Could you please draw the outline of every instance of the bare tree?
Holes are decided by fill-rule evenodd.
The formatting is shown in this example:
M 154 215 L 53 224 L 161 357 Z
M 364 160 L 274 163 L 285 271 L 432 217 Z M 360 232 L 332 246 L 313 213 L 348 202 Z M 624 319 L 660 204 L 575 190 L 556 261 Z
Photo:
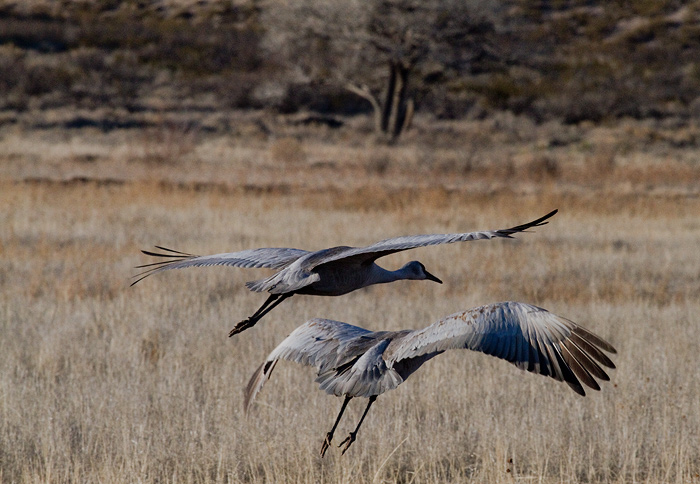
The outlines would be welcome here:
M 264 8 L 263 21 L 268 33 L 264 44 L 269 51 L 281 55 L 299 81 L 335 82 L 368 101 L 373 108 L 376 132 L 393 141 L 410 125 L 414 107 L 414 92 L 410 86 L 412 75 L 419 72 L 440 76 L 450 69 L 461 70 L 474 59 L 484 55 L 486 39 L 493 30 L 492 16 L 494 12 L 493 2 L 460 0 L 288 0 L 284 2 L 271 2 Z

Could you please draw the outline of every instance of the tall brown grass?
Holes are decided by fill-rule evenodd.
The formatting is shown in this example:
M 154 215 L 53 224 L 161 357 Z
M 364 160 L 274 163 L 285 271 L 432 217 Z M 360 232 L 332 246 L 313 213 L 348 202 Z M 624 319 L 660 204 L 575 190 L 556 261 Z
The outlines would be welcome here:
M 368 191 L 357 193 L 243 193 L 132 183 L 120 185 L 2 183 L 0 195 L 0 482 L 373 482 L 420 483 L 453 482 L 700 482 L 700 384 L 697 353 L 700 273 L 698 199 L 605 194 L 501 193 L 473 197 L 457 190 Z M 242 387 L 259 363 L 286 334 L 310 317 L 328 317 L 375 329 L 418 328 L 454 311 L 480 304 L 509 299 L 535 303 L 577 321 L 612 342 L 619 349 L 612 381 L 583 399 L 555 381 L 525 373 L 485 355 L 453 351 L 430 362 L 400 388 L 380 397 L 347 455 L 331 449 L 324 460 L 317 457 L 321 444 L 341 401 L 319 392 L 311 369 L 281 363 L 247 419 L 242 410 Z M 529 220 L 557 207 L 561 210 L 549 225 L 511 241 L 486 241 L 419 250 L 385 259 L 390 268 L 417 257 L 446 284 L 408 282 L 372 288 L 338 298 L 294 297 L 252 329 L 230 340 L 226 331 L 261 304 L 263 296 L 247 292 L 242 283 L 266 272 L 226 268 L 194 269 L 161 274 L 128 288 L 132 267 L 146 260 L 137 251 L 156 243 L 201 254 L 263 246 L 288 246 L 312 249 L 341 244 L 360 245 L 392 235 L 499 228 Z M 365 403 L 353 401 L 338 434 L 351 430 Z

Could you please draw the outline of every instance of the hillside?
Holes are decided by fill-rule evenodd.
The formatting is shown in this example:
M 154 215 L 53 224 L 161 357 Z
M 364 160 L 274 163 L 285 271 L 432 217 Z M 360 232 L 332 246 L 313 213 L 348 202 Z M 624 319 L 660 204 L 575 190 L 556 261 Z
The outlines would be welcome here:
M 282 59 L 264 46 L 265 35 L 278 27 L 265 12 L 276 4 L 254 0 L 218 1 L 122 1 L 97 2 L 69 0 L 20 2 L 3 0 L 0 4 L 0 123 L 16 123 L 23 113 L 31 113 L 40 127 L 52 122 L 41 117 L 40 112 L 65 107 L 94 111 L 94 119 L 77 116 L 64 122 L 70 127 L 94 124 L 104 130 L 139 124 L 137 113 L 170 111 L 211 112 L 234 109 L 270 109 L 281 113 L 312 109 L 327 114 L 369 112 L 370 105 L 335 82 L 331 71 L 305 83 L 292 75 L 294 60 Z M 489 5 L 488 35 L 484 35 L 484 55 L 448 64 L 428 63 L 416 71 L 410 83 L 420 112 L 448 119 L 482 118 L 504 109 L 539 121 L 558 120 L 568 123 L 609 121 L 625 117 L 662 119 L 671 118 L 687 123 L 700 117 L 700 4 L 669 0 L 650 2 L 548 2 L 514 1 Z M 376 67 L 367 65 L 366 79 L 384 76 L 384 71 L 369 72 Z M 226 130 L 225 124 L 207 128 Z

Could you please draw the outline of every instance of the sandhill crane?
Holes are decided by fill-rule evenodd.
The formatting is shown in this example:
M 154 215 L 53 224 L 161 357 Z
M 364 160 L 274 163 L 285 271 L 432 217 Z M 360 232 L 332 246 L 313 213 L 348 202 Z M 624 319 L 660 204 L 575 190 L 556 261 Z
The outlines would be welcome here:
M 532 305 L 518 302 L 503 302 L 487 305 L 452 314 L 420 330 L 386 331 L 375 332 L 341 322 L 323 319 L 311 319 L 296 329 L 274 350 L 252 376 L 244 391 L 244 407 L 247 414 L 254 399 L 270 376 L 278 360 L 283 359 L 318 368 L 316 381 L 326 393 L 345 397 L 332 429 L 326 434 L 320 453 L 324 456 L 348 402 L 355 396 L 370 399 L 356 427 L 340 445 L 343 455 L 355 440 L 358 430 L 377 396 L 398 386 L 427 361 L 449 349 L 468 349 L 485 353 L 509 361 L 521 369 L 566 382 L 576 393 L 586 396 L 581 382 L 596 390 L 601 390 L 595 378 L 609 382 L 609 377 L 601 367 L 615 368 L 614 364 L 601 350 L 617 353 L 613 346 L 594 334 L 571 321 Z
M 150 275 L 166 270 L 190 267 L 223 265 L 236 267 L 281 269 L 270 277 L 245 283 L 249 290 L 256 292 L 267 291 L 270 295 L 261 307 L 249 318 L 238 323 L 229 333 L 230 337 L 253 326 L 265 315 L 284 300 L 296 294 L 328 296 L 339 296 L 370 285 L 403 280 L 427 280 L 442 283 L 440 279 L 428 272 L 423 264 L 417 261 L 412 261 L 395 271 L 386 270 L 375 263 L 377 259 L 398 252 L 420 247 L 483 239 L 502 238 L 512 238 L 513 234 L 525 231 L 530 228 L 544 225 L 559 210 L 555 210 L 540 218 L 525 224 L 505 229 L 453 234 L 437 234 L 405 236 L 387 239 L 365 247 L 335 247 L 312 252 L 293 248 L 262 248 L 204 256 L 194 255 L 157 246 L 161 253 L 142 250 L 145 255 L 170 259 L 135 267 L 149 269 L 136 275 L 132 286 Z

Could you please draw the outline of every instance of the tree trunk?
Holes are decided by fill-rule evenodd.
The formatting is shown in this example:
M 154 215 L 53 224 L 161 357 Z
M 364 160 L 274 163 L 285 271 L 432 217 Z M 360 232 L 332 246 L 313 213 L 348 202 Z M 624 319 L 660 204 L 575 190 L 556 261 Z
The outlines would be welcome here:
M 389 69 L 389 76 L 385 98 L 382 109 L 381 124 L 381 129 L 382 133 L 387 134 L 389 131 L 389 121 L 391 116 L 393 104 L 395 98 L 394 94 L 396 89 L 397 75 L 394 62 L 390 62 Z
M 348 90 L 365 99 L 372 105 L 375 121 L 375 132 L 389 141 L 394 141 L 409 127 L 412 120 L 414 109 L 413 99 L 408 96 L 408 80 L 410 69 L 401 62 L 393 61 L 389 65 L 389 77 L 383 103 L 380 103 L 367 86 L 357 86 L 349 83 L 345 86 Z
M 394 92 L 394 99 L 392 102 L 392 113 L 390 119 L 389 129 L 388 133 L 392 140 L 397 138 L 403 131 L 404 123 L 406 119 L 407 105 L 408 69 L 399 63 L 394 66 L 397 79 Z
M 411 69 L 400 62 L 392 61 L 390 64 L 390 72 L 384 105 L 382 111 L 382 118 L 381 125 L 382 133 L 388 137 L 390 141 L 394 141 L 404 130 L 406 126 L 406 121 L 412 117 L 412 111 L 408 117 L 408 112 L 412 110 L 412 102 L 409 103 L 407 94 L 408 90 L 408 76 Z

